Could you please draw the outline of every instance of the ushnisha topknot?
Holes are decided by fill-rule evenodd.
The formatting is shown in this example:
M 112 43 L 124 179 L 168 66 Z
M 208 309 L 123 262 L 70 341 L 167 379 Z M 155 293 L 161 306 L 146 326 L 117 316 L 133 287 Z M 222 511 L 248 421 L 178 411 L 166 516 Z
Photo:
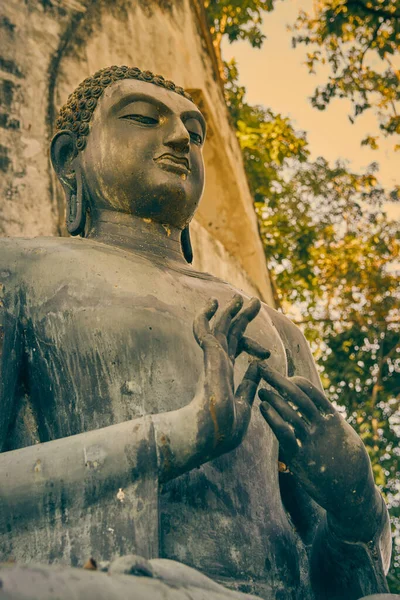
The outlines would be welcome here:
M 162 75 L 156 75 L 149 71 L 143 71 L 136 67 L 119 66 L 112 66 L 98 71 L 92 76 L 85 79 L 68 98 L 67 102 L 60 110 L 56 123 L 56 132 L 64 130 L 68 130 L 74 133 L 76 140 L 75 144 L 78 151 L 82 151 L 85 147 L 89 130 L 89 124 L 98 101 L 106 88 L 113 83 L 125 79 L 134 79 L 154 84 L 172 91 L 181 95 L 193 102 L 192 98 L 182 87 L 176 86 L 172 81 L 166 80 Z

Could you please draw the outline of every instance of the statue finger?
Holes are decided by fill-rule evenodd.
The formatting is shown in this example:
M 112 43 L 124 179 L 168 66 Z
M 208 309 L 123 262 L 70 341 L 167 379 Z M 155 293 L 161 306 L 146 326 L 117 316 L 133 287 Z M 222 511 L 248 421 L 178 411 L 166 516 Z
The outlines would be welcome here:
M 228 346 L 226 337 L 228 333 L 232 320 L 239 312 L 243 305 L 243 298 L 237 293 L 233 298 L 217 316 L 213 330 L 214 334 L 226 351 L 228 351 Z
M 244 376 L 236 391 L 235 396 L 236 401 L 246 406 L 246 407 L 250 406 L 251 407 L 254 401 L 255 396 L 261 377 L 258 367 L 257 361 L 252 361 L 248 367 Z
M 194 336 L 198 344 L 202 347 L 205 339 L 212 335 L 209 322 L 216 312 L 218 308 L 218 301 L 215 299 L 209 299 L 206 305 L 196 316 L 194 320 L 193 326 L 193 330 Z
M 261 308 L 261 302 L 256 298 L 252 298 L 248 304 L 233 320 L 230 327 L 228 335 L 228 348 L 229 356 L 233 362 L 236 355 L 237 347 L 239 341 L 243 335 L 248 325 L 258 314 Z
M 265 362 L 260 362 L 259 366 L 262 376 L 272 387 L 276 389 L 283 398 L 288 401 L 293 403 L 299 410 L 302 415 L 310 422 L 317 420 L 322 416 L 310 398 L 290 379 L 282 375 L 272 368 Z
M 290 426 L 286 423 L 275 409 L 267 402 L 262 402 L 260 405 L 260 411 L 268 424 L 277 438 L 286 460 L 290 459 L 296 455 L 299 449 L 299 446 L 294 433 Z
M 251 338 L 245 337 L 247 336 L 242 336 L 237 345 L 236 354 L 235 359 L 240 353 L 244 352 L 259 359 L 264 360 L 270 357 L 271 352 L 262 346 L 257 342 Z
M 238 387 L 235 394 L 235 411 L 236 415 L 235 420 L 235 432 L 232 440 L 232 447 L 236 447 L 243 438 L 251 418 L 251 409 L 259 383 L 261 376 L 258 369 L 257 361 L 252 361 L 248 367 L 242 381 Z
M 291 378 L 291 379 L 313 402 L 325 415 L 332 415 L 336 413 L 334 408 L 330 401 L 326 398 L 325 394 L 308 380 L 305 377 L 296 376 Z
M 280 415 L 285 422 L 293 426 L 296 438 L 302 440 L 306 439 L 309 433 L 308 426 L 299 413 L 290 406 L 275 390 L 262 388 L 258 393 L 259 397 L 262 402 L 266 402 L 274 408 L 276 412 Z

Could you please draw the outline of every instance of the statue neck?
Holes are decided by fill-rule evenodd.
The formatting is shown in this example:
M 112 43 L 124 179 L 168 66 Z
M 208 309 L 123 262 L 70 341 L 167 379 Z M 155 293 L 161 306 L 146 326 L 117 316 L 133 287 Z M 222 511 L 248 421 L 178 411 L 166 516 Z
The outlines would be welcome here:
M 135 216 L 131 214 L 105 209 L 101 209 L 91 214 L 91 221 L 86 237 L 108 245 L 120 247 L 138 253 L 142 253 L 160 260 L 170 260 L 181 263 L 186 265 L 181 246 L 181 229 L 161 224 L 151 220 Z

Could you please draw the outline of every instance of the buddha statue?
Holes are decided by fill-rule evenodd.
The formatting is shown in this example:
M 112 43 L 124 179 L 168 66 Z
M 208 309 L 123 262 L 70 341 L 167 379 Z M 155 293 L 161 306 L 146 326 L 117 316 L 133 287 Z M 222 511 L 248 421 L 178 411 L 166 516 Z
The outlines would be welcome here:
M 101 70 L 80 85 L 61 110 L 51 148 L 51 161 L 65 192 L 69 238 L 0 239 L 0 561 L 81 567 L 89 557 L 105 562 L 136 554 L 148 562 L 160 560 L 210 579 L 209 599 L 219 583 L 233 598 L 254 596 L 268 600 L 351 600 L 388 591 L 385 576 L 390 560 L 390 530 L 387 509 L 374 483 L 370 461 L 361 440 L 324 395 L 309 349 L 301 333 L 285 316 L 213 276 L 193 270 L 189 228 L 205 184 L 202 151 L 206 133 L 205 119 L 186 91 L 163 78 L 135 68 L 113 67 Z

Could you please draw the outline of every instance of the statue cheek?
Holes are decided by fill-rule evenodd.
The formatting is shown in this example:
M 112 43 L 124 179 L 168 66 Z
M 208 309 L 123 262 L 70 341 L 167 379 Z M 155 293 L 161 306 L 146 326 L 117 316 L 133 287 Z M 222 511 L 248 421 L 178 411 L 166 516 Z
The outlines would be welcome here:
M 101 207 L 111 207 L 118 210 L 129 210 L 128 190 L 132 188 L 131 180 L 123 168 L 123 163 L 116 164 L 111 157 L 109 161 L 105 160 L 100 156 L 96 156 L 85 165 L 85 178 L 90 191 L 91 201 Z
M 197 198 L 196 207 L 199 202 L 202 196 L 204 191 L 205 183 L 204 174 L 201 172 L 196 180 L 195 185 L 195 194 Z
M 121 187 L 117 187 L 114 185 L 106 185 L 103 189 L 102 196 L 111 207 L 117 210 L 122 210 L 125 212 L 129 212 L 130 203 L 128 194 L 125 189 L 121 189 Z
M 191 177 L 192 181 L 195 185 L 203 187 L 204 185 L 204 164 L 203 159 L 201 155 L 200 156 L 192 155 L 191 158 Z

